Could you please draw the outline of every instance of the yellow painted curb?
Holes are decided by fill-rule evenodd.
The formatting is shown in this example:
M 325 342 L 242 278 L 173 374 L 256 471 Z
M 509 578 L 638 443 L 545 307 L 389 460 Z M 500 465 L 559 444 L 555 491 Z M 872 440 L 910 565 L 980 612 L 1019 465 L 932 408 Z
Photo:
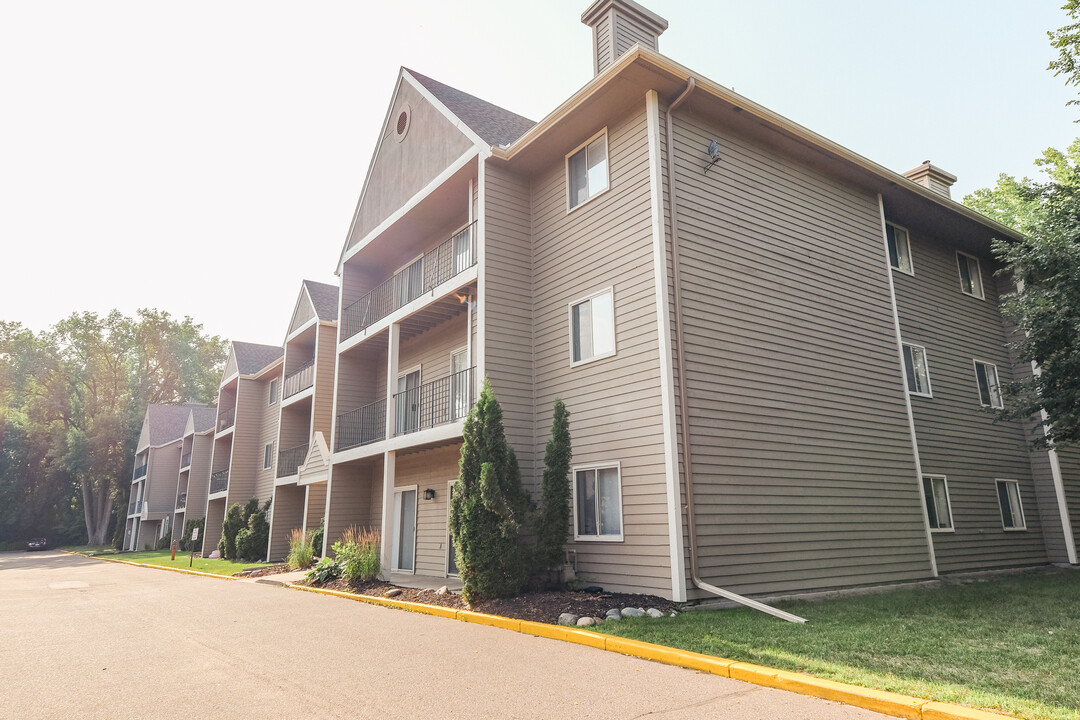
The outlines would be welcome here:
M 239 580 L 235 576 L 221 575 L 194 570 L 142 563 L 101 556 L 93 556 L 66 550 L 61 550 L 61 552 L 90 559 L 121 564 L 126 564 L 131 566 L 156 569 L 170 571 L 184 574 L 214 578 L 232 580 Z
M 927 700 L 892 692 L 860 687 L 840 682 L 782 670 L 776 673 L 773 687 L 856 706 L 884 714 L 915 720 L 922 718 L 922 707 L 927 704 Z
M 521 621 L 516 619 L 464 610 L 458 610 L 456 614 L 457 619 L 466 622 L 497 627 L 520 632 Z
M 1010 716 L 990 712 L 958 705 L 931 701 L 926 703 L 922 709 L 922 720 L 1011 720 Z
M 679 666 L 725 677 L 730 677 L 729 668 L 735 661 L 654 644 L 615 636 L 606 636 L 607 640 L 605 649 L 611 651 L 673 665 Z

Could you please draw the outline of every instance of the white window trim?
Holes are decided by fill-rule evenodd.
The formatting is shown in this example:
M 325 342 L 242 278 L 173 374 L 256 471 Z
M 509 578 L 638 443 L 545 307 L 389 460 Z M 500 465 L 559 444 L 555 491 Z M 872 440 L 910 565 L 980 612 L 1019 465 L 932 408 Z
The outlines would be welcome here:
M 927 392 L 923 393 L 910 390 L 906 373 L 906 363 L 902 366 L 905 374 L 904 381 L 909 396 L 933 398 L 932 385 L 929 367 L 928 357 L 925 346 L 918 345 L 913 343 L 902 342 L 902 347 L 908 347 L 922 349 L 924 363 L 926 368 L 926 376 Z
M 953 514 L 953 506 L 949 489 L 946 475 L 925 473 L 921 476 L 921 480 L 928 478 L 932 480 L 939 479 L 943 481 L 948 509 L 949 528 L 938 528 L 930 527 L 931 533 L 951 533 L 955 532 L 955 524 Z M 921 487 L 922 483 L 920 483 L 920 491 L 925 494 L 925 489 Z M 935 516 L 937 510 L 935 504 Z M 926 512 L 929 513 L 929 505 Z M 930 497 L 933 498 L 933 492 Z
M 444 577 L 453 578 L 459 578 L 461 574 L 452 574 L 449 570 L 449 563 L 452 540 L 449 529 L 451 508 L 450 507 L 452 496 L 452 487 L 459 481 L 457 477 L 447 482 L 446 511 L 446 551 L 444 557 Z
M 268 407 L 272 406 L 278 402 L 278 399 L 280 387 L 279 378 L 275 378 L 270 381 L 268 391 L 269 395 L 268 402 Z
M 905 233 L 905 243 L 907 251 L 907 257 L 909 265 L 911 269 L 907 270 L 892 266 L 890 261 L 889 266 L 892 269 L 911 276 L 915 276 L 913 257 L 911 250 L 910 237 L 910 232 L 907 227 L 898 224 L 890 221 L 886 221 L 885 225 L 901 230 Z
M 612 285 L 591 294 L 569 302 L 567 307 L 569 348 L 568 352 L 571 368 L 576 367 L 616 355 L 618 346 L 614 286 Z M 608 293 L 612 296 L 612 322 L 613 346 L 611 351 L 574 361 L 574 349 L 573 345 L 574 337 L 573 308 L 578 305 Z
M 565 155 L 564 162 L 566 212 L 569 214 L 585 206 L 597 198 L 607 193 L 611 188 L 611 145 L 607 126 Z M 570 158 L 601 136 L 605 136 L 607 156 L 606 168 L 606 188 L 590 196 L 575 206 L 571 207 L 570 202 L 571 193 L 569 163 Z
M 391 556 L 391 572 L 416 575 L 417 537 L 417 532 L 419 524 L 419 492 L 418 485 L 414 484 L 413 485 L 395 486 L 393 490 L 394 494 L 402 493 L 410 491 L 414 491 L 414 518 L 412 563 L 412 570 L 401 569 L 392 567 L 396 561 L 395 557 Z M 394 532 L 396 534 L 400 520 L 400 516 L 394 517 Z M 393 540 L 391 540 L 391 549 L 393 546 Z
M 272 441 L 271 443 L 264 444 L 264 456 L 262 470 L 270 470 L 274 468 L 275 460 L 276 441 Z M 267 448 L 269 448 L 269 458 L 270 462 L 267 466 Z
M 985 301 L 985 287 L 983 282 L 983 278 L 981 274 L 981 262 L 979 258 L 973 255 L 957 250 L 956 253 L 957 257 L 958 277 L 961 287 L 961 291 L 964 295 Z M 959 274 L 959 259 L 961 256 L 975 261 L 978 274 L 980 295 L 968 292 L 964 289 L 962 277 Z
M 1000 372 L 998 366 L 994 363 L 973 358 L 973 371 L 976 383 L 976 392 L 981 407 L 988 407 L 996 409 L 1004 409 L 1004 398 L 1002 394 Z M 991 397 L 991 404 L 986 404 L 982 402 L 981 389 L 979 386 L 977 367 L 979 364 L 995 368 L 993 369 L 997 380 L 997 393 L 1000 401 L 1000 405 L 993 405 L 993 389 L 990 387 Z M 989 376 L 987 379 L 989 384 Z
M 1020 484 L 1018 480 L 1010 479 L 995 479 L 995 494 L 999 507 L 999 515 L 1002 525 L 1002 529 L 1006 532 L 1013 532 L 1028 531 L 1024 509 L 1022 497 L 1020 490 Z M 1017 490 L 1017 499 L 1020 511 L 1020 520 L 1022 524 L 1018 526 L 1008 527 L 1004 525 L 1004 514 L 1001 505 L 1001 498 L 997 486 L 1002 483 L 1011 483 L 1015 485 Z
M 572 519 L 575 542 L 623 542 L 625 534 L 625 523 L 623 515 L 623 503 L 621 461 L 607 462 L 574 465 L 571 469 L 572 509 Z M 577 489 L 576 475 L 579 471 L 608 469 L 615 468 L 618 473 L 619 515 L 620 531 L 617 535 L 587 535 L 583 536 L 578 534 L 578 510 L 576 493 Z

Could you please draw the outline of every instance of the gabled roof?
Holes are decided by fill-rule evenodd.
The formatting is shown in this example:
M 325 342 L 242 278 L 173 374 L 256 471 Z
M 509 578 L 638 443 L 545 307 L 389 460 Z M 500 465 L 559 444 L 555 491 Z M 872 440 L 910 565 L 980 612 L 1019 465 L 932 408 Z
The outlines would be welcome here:
M 201 433 L 214 428 L 216 424 L 217 407 L 205 406 L 192 406 L 191 411 L 193 421 L 194 433 Z
M 306 280 L 303 283 L 308 293 L 317 316 L 320 321 L 335 322 L 338 318 L 338 304 L 339 288 L 335 285 Z
M 534 126 L 536 122 L 411 70 L 403 68 L 415 79 L 483 140 L 493 146 L 503 146 L 508 145 Z
M 194 411 L 204 412 L 209 411 L 211 419 L 216 417 L 216 409 L 199 404 L 168 405 L 158 404 L 149 404 L 144 419 L 144 428 L 148 431 L 145 435 L 147 442 L 143 447 L 158 447 L 183 438 L 189 415 Z
M 284 353 L 284 347 L 234 341 L 232 343 L 238 371 L 240 375 L 254 375 L 281 358 Z

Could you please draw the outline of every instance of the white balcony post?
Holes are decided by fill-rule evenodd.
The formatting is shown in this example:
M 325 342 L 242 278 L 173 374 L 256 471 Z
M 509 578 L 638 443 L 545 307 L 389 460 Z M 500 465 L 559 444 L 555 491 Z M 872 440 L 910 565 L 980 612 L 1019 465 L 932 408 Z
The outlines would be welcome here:
M 388 347 L 387 376 L 386 385 L 386 424 L 385 436 L 388 440 L 393 437 L 396 426 L 396 404 L 394 397 L 397 385 L 400 337 L 400 324 L 392 323 L 388 329 L 389 340 Z
M 393 511 L 394 507 L 394 493 L 396 470 L 396 451 L 391 450 L 384 453 L 383 462 L 383 501 L 380 537 L 380 580 L 390 580 L 393 559 L 392 552 L 393 544 L 392 540 L 396 522 Z

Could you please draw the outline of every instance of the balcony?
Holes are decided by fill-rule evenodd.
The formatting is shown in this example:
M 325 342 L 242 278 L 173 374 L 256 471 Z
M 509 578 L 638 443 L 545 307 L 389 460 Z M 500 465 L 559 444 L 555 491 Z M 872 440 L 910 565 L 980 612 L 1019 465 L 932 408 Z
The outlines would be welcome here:
M 282 399 L 287 398 L 313 386 L 314 382 L 314 359 L 308 363 L 284 378 Z
M 235 408 L 219 409 L 217 420 L 217 432 L 221 432 L 233 426 L 235 422 L 236 409 Z
M 138 480 L 146 476 L 148 468 L 148 462 L 135 468 L 134 475 L 134 479 Z
M 308 452 L 309 444 L 305 444 L 279 451 L 276 475 L 277 478 L 287 477 L 297 474 L 299 466 L 305 461 Z
M 338 416 L 336 428 L 336 450 L 341 451 L 379 441 L 385 439 L 386 419 L 386 400 L 382 399 Z
M 372 290 L 356 302 L 344 309 L 341 322 L 341 341 L 348 339 L 419 297 L 476 264 L 476 242 L 474 222 Z
M 192 451 L 187 451 L 189 452 L 183 454 L 181 458 L 180 469 L 186 468 L 191 466 L 191 461 Z
M 211 476 L 210 481 L 209 492 L 212 494 L 224 491 L 228 489 L 229 472 L 228 468 L 220 471 L 214 472 Z
M 395 407 L 395 435 L 398 436 L 458 421 L 464 419 L 472 405 L 473 375 L 476 368 L 470 368 L 405 391 L 397 393 L 393 396 Z
M 177 510 L 186 509 L 186 503 L 187 493 L 181 493 L 178 498 L 175 509 Z

